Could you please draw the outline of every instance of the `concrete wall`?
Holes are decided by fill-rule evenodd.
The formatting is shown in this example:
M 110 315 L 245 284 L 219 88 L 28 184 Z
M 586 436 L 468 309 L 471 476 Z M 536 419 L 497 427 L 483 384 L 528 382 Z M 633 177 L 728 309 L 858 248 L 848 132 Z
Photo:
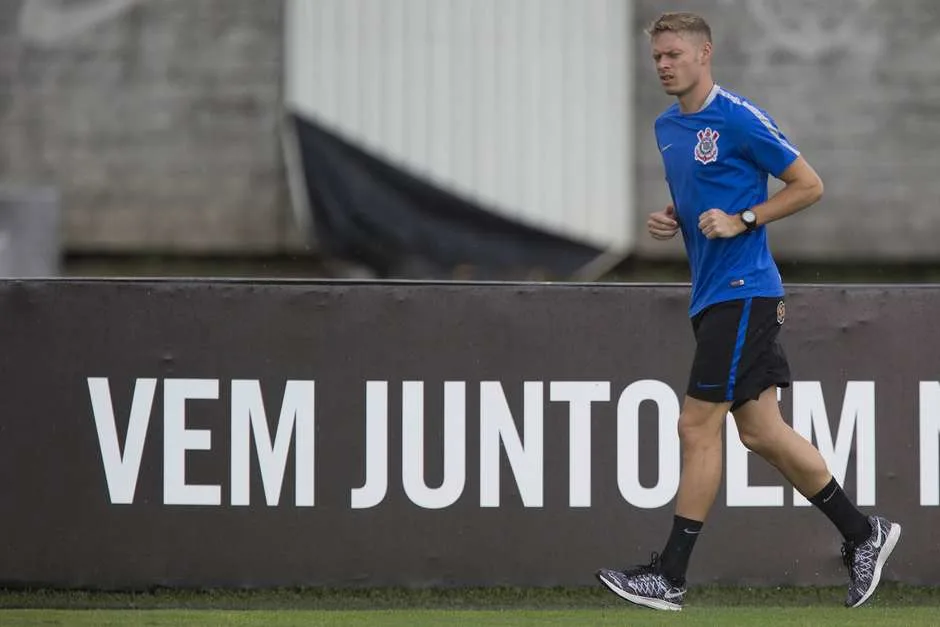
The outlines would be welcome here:
M 281 2 L 237 0 L 3 0 L 0 11 L 0 181 L 18 184 L 55 184 L 62 192 L 66 246 L 78 250 L 237 251 L 271 251 L 288 241 L 291 229 L 278 131 L 282 57 Z

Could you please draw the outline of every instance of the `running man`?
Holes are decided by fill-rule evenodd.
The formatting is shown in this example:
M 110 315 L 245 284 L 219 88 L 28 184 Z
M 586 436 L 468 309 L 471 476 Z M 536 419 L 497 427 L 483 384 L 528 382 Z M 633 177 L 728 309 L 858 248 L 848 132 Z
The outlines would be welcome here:
M 673 526 L 661 555 L 654 552 L 650 564 L 624 571 L 600 569 L 595 576 L 617 595 L 636 604 L 663 610 L 681 610 L 686 588 L 686 572 L 692 551 L 719 488 L 723 460 L 721 433 L 726 414 L 732 412 L 743 444 L 773 465 L 835 525 L 844 538 L 843 557 L 851 578 L 845 606 L 856 607 L 868 600 L 879 583 L 882 569 L 900 537 L 901 526 L 878 516 L 865 517 L 842 490 L 816 448 L 784 422 L 778 406 L 776 388 L 790 386 L 789 365 L 777 337 L 785 318 L 784 285 L 769 249 L 765 224 L 791 215 L 817 202 L 823 194 L 822 180 L 766 112 L 713 82 L 711 64 L 713 48 L 710 27 L 702 17 L 689 13 L 665 13 L 649 26 L 653 57 L 662 88 L 679 101 L 657 118 L 655 132 L 673 204 L 650 215 L 647 225 L 653 239 L 668 240 L 681 231 L 691 267 L 692 286 L 689 316 L 697 345 L 678 426 L 683 458 Z M 779 179 L 786 185 L 768 200 L 768 174 Z

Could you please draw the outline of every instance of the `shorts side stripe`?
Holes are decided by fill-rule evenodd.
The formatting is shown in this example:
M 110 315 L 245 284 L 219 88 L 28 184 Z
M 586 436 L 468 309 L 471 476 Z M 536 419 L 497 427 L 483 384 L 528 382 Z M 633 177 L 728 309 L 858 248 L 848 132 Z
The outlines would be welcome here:
M 736 382 L 737 371 L 744 347 L 752 303 L 752 298 L 747 298 L 744 302 L 737 331 L 736 341 L 732 357 L 725 398 L 728 402 L 734 400 L 734 390 Z

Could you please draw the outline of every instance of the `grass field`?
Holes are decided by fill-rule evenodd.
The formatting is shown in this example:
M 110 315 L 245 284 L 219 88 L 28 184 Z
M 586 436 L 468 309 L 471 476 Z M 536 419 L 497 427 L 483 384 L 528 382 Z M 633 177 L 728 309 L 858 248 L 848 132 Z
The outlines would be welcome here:
M 680 625 L 839 626 L 903 626 L 940 625 L 940 589 L 884 584 L 870 604 L 855 610 L 842 608 L 843 588 L 700 588 L 691 590 L 683 613 L 663 613 L 629 606 L 600 588 L 566 589 L 348 590 L 208 591 L 157 591 L 146 593 L 59 592 L 51 591 L 0 591 L 0 624 L 4 626 L 117 626 L 142 627 L 219 625 L 281 627 L 296 626 L 387 627 L 462 626 L 531 626 Z
M 927 607 L 903 608 L 869 608 L 852 611 L 832 607 L 822 608 L 689 608 L 678 614 L 668 614 L 625 607 L 616 609 L 553 610 L 475 610 L 295 611 L 152 610 L 9 610 L 0 612 L 0 624 L 5 626 L 148 627 L 161 626 L 188 627 L 212 625 L 264 627 L 364 627 L 369 626 L 398 627 L 455 627 L 460 626 L 499 627 L 566 627 L 642 625 L 718 625 L 722 626 L 759 625 L 763 627 L 785 626 L 899 626 L 937 625 L 940 620 L 940 609 Z

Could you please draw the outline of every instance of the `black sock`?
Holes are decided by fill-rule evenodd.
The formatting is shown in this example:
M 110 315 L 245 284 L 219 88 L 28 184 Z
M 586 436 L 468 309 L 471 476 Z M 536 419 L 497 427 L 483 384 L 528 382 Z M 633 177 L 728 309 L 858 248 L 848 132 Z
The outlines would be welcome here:
M 809 499 L 811 503 L 824 513 L 835 525 L 846 540 L 852 541 L 857 545 L 862 543 L 870 537 L 872 529 L 867 517 L 858 510 L 849 499 L 834 477 L 819 493 Z
M 690 557 L 696 540 L 703 526 L 703 522 L 675 516 L 672 530 L 661 556 L 661 565 L 662 573 L 676 585 L 681 586 L 685 584 L 685 577 Z

